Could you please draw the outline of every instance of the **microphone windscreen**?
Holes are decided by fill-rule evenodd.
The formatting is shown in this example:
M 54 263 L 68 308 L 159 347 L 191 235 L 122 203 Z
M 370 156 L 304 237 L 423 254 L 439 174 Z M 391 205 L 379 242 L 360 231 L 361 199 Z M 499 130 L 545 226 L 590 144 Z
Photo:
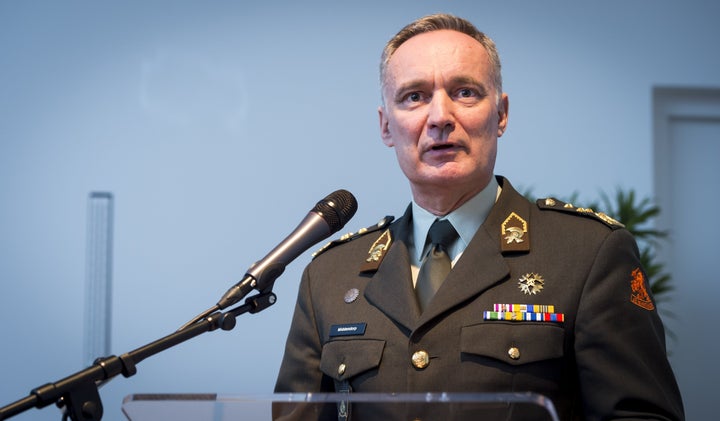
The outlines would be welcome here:
M 349 191 L 341 189 L 330 194 L 316 204 L 312 211 L 320 214 L 330 227 L 332 233 L 339 230 L 353 217 L 357 210 L 357 202 L 355 198 Z

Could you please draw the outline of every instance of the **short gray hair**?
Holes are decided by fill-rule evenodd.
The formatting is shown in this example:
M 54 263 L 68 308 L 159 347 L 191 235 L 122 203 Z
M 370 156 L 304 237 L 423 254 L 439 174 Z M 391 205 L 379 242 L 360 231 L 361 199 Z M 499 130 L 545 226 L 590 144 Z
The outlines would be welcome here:
M 413 37 L 420 34 L 440 30 L 453 30 L 467 35 L 478 41 L 484 47 L 488 54 L 493 73 L 494 82 L 496 89 L 497 100 L 499 103 L 502 93 L 502 83 L 501 64 L 499 55 L 496 45 L 492 39 L 482 32 L 477 29 L 472 23 L 464 19 L 448 14 L 434 14 L 423 17 L 412 22 L 403 28 L 392 38 L 386 44 L 381 55 L 380 70 L 380 76 L 381 90 L 384 90 L 386 79 L 386 74 L 389 61 L 392 56 L 399 47 L 408 40 Z

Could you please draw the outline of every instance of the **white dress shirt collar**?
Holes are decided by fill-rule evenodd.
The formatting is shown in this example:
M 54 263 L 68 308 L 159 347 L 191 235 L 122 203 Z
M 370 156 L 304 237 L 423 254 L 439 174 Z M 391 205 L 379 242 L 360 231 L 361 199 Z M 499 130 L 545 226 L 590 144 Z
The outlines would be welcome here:
M 497 199 L 501 189 L 495 177 L 494 176 L 485 188 L 459 208 L 440 219 L 448 219 L 459 234 L 459 240 L 454 243 L 448 251 L 453 263 L 460 256 L 485 220 Z M 413 243 L 410 251 L 413 265 L 418 265 L 422 259 L 427 233 L 436 216 L 421 207 L 414 200 L 412 204 L 413 220 Z

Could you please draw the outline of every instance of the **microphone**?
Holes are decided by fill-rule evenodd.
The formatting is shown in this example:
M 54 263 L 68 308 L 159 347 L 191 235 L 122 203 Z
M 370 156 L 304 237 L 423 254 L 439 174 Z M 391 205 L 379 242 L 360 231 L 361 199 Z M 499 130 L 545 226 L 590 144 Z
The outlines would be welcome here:
M 234 304 L 243 298 L 253 289 L 262 291 L 271 286 L 278 277 L 284 272 L 286 265 L 296 258 L 310 247 L 341 229 L 354 215 L 357 210 L 357 202 L 355 198 L 350 192 L 341 189 L 330 194 L 320 201 L 316 205 L 300 223 L 295 230 L 262 259 L 254 263 L 248 270 L 242 280 L 228 290 L 217 303 L 217 309 L 223 309 Z

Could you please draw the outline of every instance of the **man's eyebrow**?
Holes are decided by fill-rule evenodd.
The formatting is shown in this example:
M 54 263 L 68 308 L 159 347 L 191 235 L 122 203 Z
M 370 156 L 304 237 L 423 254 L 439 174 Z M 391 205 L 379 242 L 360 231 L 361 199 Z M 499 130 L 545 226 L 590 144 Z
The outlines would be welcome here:
M 427 82 L 419 79 L 417 80 L 412 80 L 404 83 L 398 86 L 395 90 L 394 97 L 395 101 L 401 101 L 405 93 L 421 89 L 427 86 L 428 84 Z
M 458 76 L 450 79 L 449 83 L 451 86 L 460 85 L 471 85 L 477 87 L 480 91 L 485 92 L 489 91 L 484 83 L 477 79 L 469 76 Z

